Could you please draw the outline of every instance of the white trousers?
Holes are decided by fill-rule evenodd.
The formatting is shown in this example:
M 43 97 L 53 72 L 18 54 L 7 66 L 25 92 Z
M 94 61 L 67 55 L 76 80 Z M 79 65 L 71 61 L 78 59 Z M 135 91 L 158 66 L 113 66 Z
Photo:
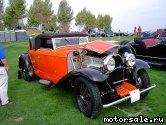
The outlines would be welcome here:
M 7 95 L 8 87 L 8 75 L 5 69 L 5 67 L 0 67 L 0 96 L 1 104 L 4 105 L 8 103 L 9 102 L 8 99 L 8 93 Z

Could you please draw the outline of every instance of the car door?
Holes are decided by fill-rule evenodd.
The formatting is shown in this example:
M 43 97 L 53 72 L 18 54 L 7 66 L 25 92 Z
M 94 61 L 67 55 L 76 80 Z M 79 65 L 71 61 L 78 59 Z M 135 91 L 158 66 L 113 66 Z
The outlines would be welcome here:
M 58 80 L 58 77 L 56 73 L 56 69 L 54 67 L 56 60 L 55 55 L 56 57 L 55 50 L 54 52 L 53 47 L 51 39 L 46 39 L 48 40 L 41 40 L 41 46 L 40 48 L 36 50 L 36 57 L 38 68 L 39 72 L 38 70 L 38 76 L 39 74 L 40 78 L 54 82 L 56 81 L 57 78 Z

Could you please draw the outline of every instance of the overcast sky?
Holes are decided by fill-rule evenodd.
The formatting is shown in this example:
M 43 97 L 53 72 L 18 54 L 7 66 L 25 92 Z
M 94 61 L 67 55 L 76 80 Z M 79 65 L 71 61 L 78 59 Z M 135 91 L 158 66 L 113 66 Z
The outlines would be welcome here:
M 85 7 L 86 9 L 91 11 L 97 17 L 98 14 L 109 14 L 113 19 L 112 23 L 112 27 L 113 31 L 117 31 L 119 30 L 124 31 L 133 32 L 135 26 L 141 26 L 143 31 L 154 30 L 161 28 L 166 28 L 166 0 L 67 0 L 68 3 L 72 8 L 74 12 L 74 16 Z M 53 4 L 53 9 L 55 13 L 57 13 L 58 7 L 61 0 L 50 0 Z M 29 5 L 33 3 L 33 0 L 26 0 L 27 4 Z M 72 28 L 75 29 L 75 27 Z

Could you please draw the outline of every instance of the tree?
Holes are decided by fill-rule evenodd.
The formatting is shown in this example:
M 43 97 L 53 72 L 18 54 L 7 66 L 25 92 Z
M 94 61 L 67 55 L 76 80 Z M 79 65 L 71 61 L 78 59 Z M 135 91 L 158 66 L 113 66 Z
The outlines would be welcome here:
M 52 30 L 57 29 L 57 24 L 56 26 L 57 19 L 56 15 L 52 15 L 54 16 L 51 16 L 51 18 L 49 22 L 47 27 L 45 28 L 48 30 Z
M 100 14 L 99 14 L 96 20 L 96 24 L 99 29 L 105 28 L 104 27 L 103 16 Z
M 2 19 L 3 9 L 3 2 L 4 1 L 0 0 L 0 21 Z
M 9 4 L 11 5 L 7 7 L 4 15 L 4 24 L 9 28 L 13 28 L 11 27 L 15 26 L 19 24 L 19 19 L 22 19 L 25 15 L 25 0 L 15 0 Z
M 5 26 L 9 27 L 7 28 L 12 28 L 13 26 L 17 24 L 16 14 L 14 10 L 10 5 L 8 8 L 7 6 L 4 16 L 4 22 Z
M 4 29 L 3 28 L 2 17 L 3 19 L 3 1 L 1 0 L 0 3 L 0 30 Z
M 106 29 L 111 29 L 112 18 L 108 15 L 106 15 L 103 17 L 104 27 Z
M 13 3 L 13 7 L 16 14 L 17 20 L 22 18 L 25 17 L 25 12 L 26 4 L 25 0 L 14 0 Z
M 60 3 L 57 16 L 58 21 L 59 25 L 61 31 L 68 32 L 69 31 L 70 23 L 72 20 L 73 15 L 73 11 L 71 7 L 72 6 L 69 6 L 66 0 L 62 0 Z
M 109 15 L 104 15 L 103 17 L 100 13 L 97 18 L 97 19 L 96 23 L 98 28 L 102 29 L 103 28 L 107 29 L 111 29 L 111 25 L 112 19 Z
M 76 20 L 76 25 L 85 25 L 83 26 L 87 29 L 90 29 L 95 27 L 96 23 L 95 15 L 94 15 L 89 11 L 85 10 L 87 9 L 85 8 L 79 12 L 76 17 L 75 22 Z
M 50 21 L 52 17 L 53 12 L 52 9 L 52 2 L 49 1 L 51 0 L 44 0 L 46 1 L 38 0 L 34 0 L 33 4 L 31 5 L 29 10 L 28 13 L 28 24 L 31 25 L 36 26 L 41 24 L 45 24 L 43 25 L 48 26 Z
M 11 5 L 12 4 L 14 0 L 7 0 L 9 1 L 9 5 Z
M 84 9 L 79 12 L 78 13 L 76 16 L 75 22 L 76 20 L 76 25 L 85 25 L 86 23 L 87 18 L 86 20 L 86 14 L 88 13 L 86 9 L 87 8 L 82 8 Z

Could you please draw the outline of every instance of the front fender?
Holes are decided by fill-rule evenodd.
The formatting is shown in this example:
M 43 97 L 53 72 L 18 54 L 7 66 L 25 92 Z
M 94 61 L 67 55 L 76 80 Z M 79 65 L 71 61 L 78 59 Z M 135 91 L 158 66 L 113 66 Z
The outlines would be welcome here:
M 84 77 L 92 81 L 97 82 L 101 82 L 105 81 L 108 77 L 108 76 L 99 71 L 95 69 L 89 68 L 81 68 L 83 69 L 75 70 L 72 71 L 66 75 L 55 84 L 54 84 L 50 87 L 54 87 L 54 86 L 59 84 L 67 80 L 75 78 L 74 79 L 77 77 L 81 77 L 79 76 Z
M 138 59 L 136 59 L 136 64 L 135 62 L 134 69 L 134 70 L 136 74 L 140 69 L 145 69 L 150 68 L 149 64 L 146 62 L 142 60 Z
M 91 80 L 92 81 L 97 82 L 101 82 L 105 81 L 108 77 L 108 76 L 99 71 L 95 69 L 89 68 L 83 68 L 78 70 L 72 71 L 73 76 L 74 75 L 77 75 L 85 77 Z

